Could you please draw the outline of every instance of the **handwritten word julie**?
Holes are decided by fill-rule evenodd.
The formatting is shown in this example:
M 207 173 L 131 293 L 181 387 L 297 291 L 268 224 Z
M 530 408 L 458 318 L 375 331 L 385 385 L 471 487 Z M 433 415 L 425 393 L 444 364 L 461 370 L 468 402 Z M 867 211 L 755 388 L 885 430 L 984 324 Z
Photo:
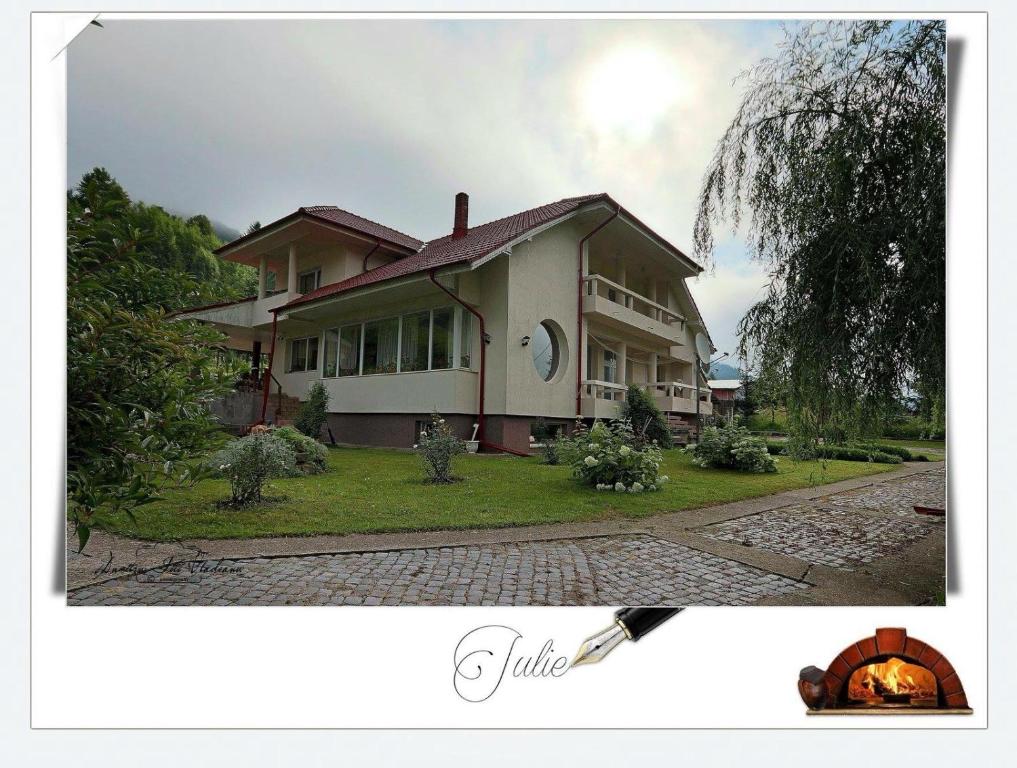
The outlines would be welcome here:
M 466 701 L 477 703 L 487 700 L 493 695 L 507 675 L 514 678 L 556 678 L 564 675 L 569 666 L 568 657 L 555 654 L 552 640 L 547 640 L 535 656 L 515 651 L 517 643 L 524 636 L 513 628 L 501 625 L 490 625 L 477 628 L 466 634 L 457 645 L 454 654 L 454 687 L 457 694 Z

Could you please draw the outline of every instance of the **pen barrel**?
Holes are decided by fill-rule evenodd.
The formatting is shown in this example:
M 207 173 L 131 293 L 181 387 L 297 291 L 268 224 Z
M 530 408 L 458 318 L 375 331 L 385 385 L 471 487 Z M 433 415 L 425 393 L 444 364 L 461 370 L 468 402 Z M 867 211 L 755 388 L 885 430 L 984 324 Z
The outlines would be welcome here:
M 684 609 L 683 607 L 673 608 L 637 608 L 623 608 L 616 613 L 616 618 L 627 631 L 633 641 L 636 641 Z

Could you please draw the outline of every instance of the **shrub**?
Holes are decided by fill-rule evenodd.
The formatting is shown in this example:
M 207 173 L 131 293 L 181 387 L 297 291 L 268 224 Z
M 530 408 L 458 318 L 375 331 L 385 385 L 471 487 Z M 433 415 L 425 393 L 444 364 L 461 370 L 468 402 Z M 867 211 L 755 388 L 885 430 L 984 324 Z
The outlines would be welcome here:
M 782 442 L 770 441 L 765 444 L 769 455 L 788 455 L 797 460 L 813 460 L 817 458 L 832 459 L 847 461 L 871 461 L 875 463 L 896 464 L 904 460 L 928 460 L 923 457 L 915 457 L 911 459 L 903 459 L 896 446 L 872 446 L 868 445 L 850 446 L 841 446 L 826 444 L 812 445 L 807 453 L 808 459 L 799 458 L 802 452 L 794 456 L 788 451 L 792 441 Z M 881 450 L 885 448 L 894 450 Z
M 857 447 L 873 452 L 878 452 L 898 456 L 904 461 L 914 461 L 921 459 L 915 456 L 910 450 L 902 446 L 898 446 L 872 443 L 859 443 Z
M 286 442 L 295 453 L 295 474 L 302 475 L 322 474 L 326 469 L 328 450 L 323 444 L 316 440 L 303 434 L 290 426 L 284 426 L 274 430 L 272 434 Z
M 434 413 L 429 427 L 421 432 L 416 448 L 424 461 L 425 471 L 430 481 L 437 484 L 446 484 L 454 482 L 455 478 L 452 473 L 454 457 L 466 452 L 466 443 L 454 434 L 451 428 L 438 413 Z
M 649 393 L 636 385 L 630 385 L 627 392 L 625 401 L 622 407 L 622 416 L 631 423 L 638 442 L 651 443 L 655 441 L 660 448 L 673 448 L 673 439 L 665 418 Z
M 827 445 L 819 445 L 816 450 L 819 457 L 846 461 L 870 461 L 875 463 L 892 464 L 899 464 L 903 460 L 898 456 L 878 451 L 873 451 L 858 447 Z
M 543 458 L 543 463 L 549 465 L 555 466 L 561 464 L 561 454 L 560 447 L 564 438 L 560 428 L 553 437 L 546 439 L 545 444 Z
M 705 467 L 727 468 L 760 473 L 776 471 L 776 460 L 770 455 L 765 439 L 751 436 L 746 428 L 729 425 L 723 428 L 710 427 L 704 431 L 699 443 L 686 449 L 693 455 L 695 464 Z
M 320 436 L 322 428 L 327 420 L 327 408 L 329 397 L 327 389 L 322 382 L 315 382 L 310 389 L 308 400 L 303 403 L 294 422 L 295 428 L 308 437 L 316 439 Z
M 293 474 L 295 470 L 296 458 L 293 450 L 285 440 L 271 433 L 255 433 L 232 441 L 214 455 L 211 461 L 212 466 L 230 481 L 232 495 L 229 503 L 236 507 L 259 503 L 262 499 L 262 491 L 265 481 L 273 477 L 281 477 Z
M 657 490 L 661 484 L 668 480 L 667 476 L 658 474 L 662 458 L 658 448 L 652 443 L 640 448 L 636 437 L 628 420 L 623 419 L 607 424 L 598 421 L 588 430 L 582 425 L 568 440 L 569 444 L 567 453 L 574 476 L 584 484 L 592 486 L 598 490 L 635 493 Z

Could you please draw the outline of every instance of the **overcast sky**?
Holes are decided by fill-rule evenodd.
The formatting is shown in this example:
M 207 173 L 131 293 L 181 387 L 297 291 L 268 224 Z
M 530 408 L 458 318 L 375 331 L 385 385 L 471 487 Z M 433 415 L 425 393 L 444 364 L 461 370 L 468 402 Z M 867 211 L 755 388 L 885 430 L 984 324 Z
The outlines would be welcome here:
M 102 29 L 91 25 L 70 45 L 68 71 L 68 183 L 73 184 L 92 166 L 105 166 L 135 198 L 184 213 L 202 213 L 240 230 L 256 219 L 267 223 L 305 205 L 334 204 L 427 241 L 451 231 L 454 193 L 469 192 L 471 223 L 476 224 L 572 195 L 605 191 L 691 256 L 696 200 L 708 158 L 737 106 L 741 87 L 733 78 L 763 56 L 772 55 L 783 32 L 768 22 L 606 21 L 313 21 L 107 21 Z M 715 269 L 690 284 L 719 350 L 734 351 L 736 322 L 768 282 L 737 239 L 720 240 Z

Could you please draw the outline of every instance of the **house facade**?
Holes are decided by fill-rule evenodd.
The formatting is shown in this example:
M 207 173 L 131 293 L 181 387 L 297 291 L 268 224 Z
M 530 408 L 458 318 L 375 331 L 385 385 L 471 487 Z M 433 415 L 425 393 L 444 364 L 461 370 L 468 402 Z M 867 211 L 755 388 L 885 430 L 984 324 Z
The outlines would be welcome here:
M 629 383 L 644 387 L 676 426 L 693 421 L 698 393 L 700 414 L 713 413 L 709 387 L 696 367 L 695 334 L 709 335 L 686 283 L 702 269 L 605 194 L 571 198 L 477 226 L 468 225 L 468 197 L 461 192 L 455 199 L 452 233 L 428 243 L 333 207 L 307 207 L 220 248 L 217 256 L 259 269 L 258 295 L 235 303 L 190 310 L 183 316 L 212 323 L 228 335 L 230 347 L 253 355 L 252 389 L 261 390 L 262 412 L 246 414 L 250 421 L 277 421 L 288 398 L 305 399 L 313 382 L 322 381 L 330 393 L 329 427 L 337 441 L 350 444 L 410 447 L 433 411 L 440 412 L 464 439 L 475 437 L 488 449 L 526 452 L 534 422 L 570 427 L 578 414 L 587 419 L 617 417 Z

